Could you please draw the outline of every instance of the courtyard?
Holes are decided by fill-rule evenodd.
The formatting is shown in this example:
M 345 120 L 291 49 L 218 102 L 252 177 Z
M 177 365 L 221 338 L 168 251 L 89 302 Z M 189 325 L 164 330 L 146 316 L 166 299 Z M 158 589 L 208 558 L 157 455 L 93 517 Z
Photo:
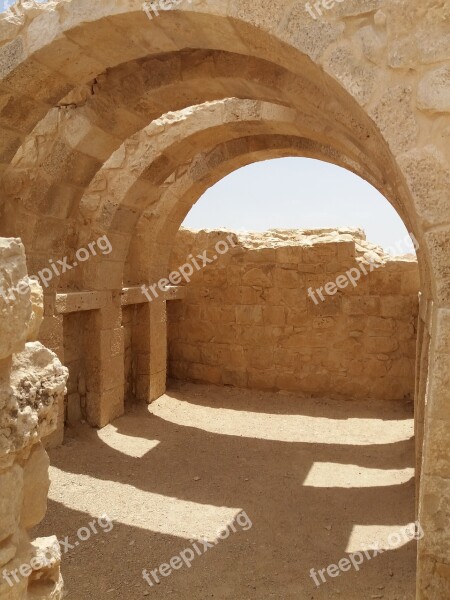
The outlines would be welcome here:
M 164 599 L 206 598 L 279 599 L 281 588 L 285 600 L 302 598 L 359 600 L 370 597 L 391 600 L 410 600 L 414 595 L 416 541 L 403 542 L 396 548 L 390 548 L 386 538 L 414 521 L 414 449 L 411 403 L 371 403 L 305 399 L 294 395 L 173 382 L 167 393 L 148 409 L 138 406 L 98 433 L 83 425 L 70 430 L 65 445 L 51 452 L 51 484 L 47 516 L 35 533 L 52 530 L 63 539 L 68 533 L 72 547 L 64 556 L 67 597 L 76 599 L 153 597 Z M 243 509 L 250 520 L 191 562 L 150 587 L 141 572 L 156 569 L 200 539 L 211 541 Z M 353 569 L 317 587 L 310 575 L 311 568 L 318 570 L 371 546 L 386 551 L 362 563 L 359 572 Z M 76 532 L 97 515 L 108 514 L 115 527 L 75 546 Z

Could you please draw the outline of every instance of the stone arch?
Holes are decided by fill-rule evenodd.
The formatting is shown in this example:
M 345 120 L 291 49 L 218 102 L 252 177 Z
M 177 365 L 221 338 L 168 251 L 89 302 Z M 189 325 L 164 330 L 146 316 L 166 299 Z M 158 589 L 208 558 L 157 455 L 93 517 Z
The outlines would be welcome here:
M 80 241 L 81 245 L 99 233 L 127 236 L 117 244 L 118 252 L 111 257 L 119 263 L 123 263 L 127 239 L 131 240 L 134 226 L 143 210 L 150 205 L 163 214 L 166 210 L 166 202 L 158 200 L 161 192 L 170 186 L 170 193 L 174 196 L 176 187 L 180 185 L 179 174 L 185 171 L 193 153 L 206 147 L 210 151 L 217 143 L 256 134 L 275 134 L 311 140 L 309 152 L 315 147 L 318 157 L 322 151 L 325 159 L 331 160 L 356 172 L 389 195 L 389 190 L 383 187 L 382 176 L 367 164 L 361 163 L 361 157 L 350 154 L 351 150 L 328 137 L 333 147 L 324 147 L 324 135 L 310 122 L 306 127 L 293 110 L 279 105 L 244 100 L 228 99 L 198 106 L 185 111 L 165 115 L 131 138 L 108 160 L 87 189 L 80 203 L 80 213 L 85 222 L 93 223 L 92 229 L 85 233 L 86 239 Z M 85 287 L 91 288 L 95 283 L 95 272 L 92 277 L 87 276 L 84 281 Z M 122 269 L 118 263 L 116 287 L 120 286 Z M 305 151 L 309 146 L 303 141 Z M 106 285 L 111 285 L 110 277 Z M 174 185 L 165 182 L 172 181 Z
M 184 171 L 180 179 L 173 172 L 166 181 L 158 204 L 165 207 L 164 216 L 155 219 L 152 206 L 143 212 L 136 225 L 128 252 L 124 274 L 124 285 L 137 285 L 145 281 L 158 279 L 167 272 L 169 255 L 172 249 L 172 240 L 190 209 L 206 190 L 235 170 L 252 163 L 271 159 L 296 156 L 307 158 L 315 158 L 341 166 L 361 176 L 363 174 L 355 163 L 331 148 L 301 137 L 276 134 L 263 134 L 243 137 L 212 146 L 194 157 L 179 169 Z M 171 184 L 177 180 L 177 194 L 173 193 Z M 151 248 L 158 244 L 158 256 Z M 367 180 L 372 178 L 366 173 Z
M 156 282 L 167 275 L 169 258 L 175 235 L 189 210 L 202 193 L 222 177 L 244 164 L 280 155 L 289 156 L 307 156 L 329 161 L 351 170 L 377 187 L 386 194 L 390 193 L 375 176 L 362 166 L 336 149 L 302 136 L 304 131 L 292 127 L 292 111 L 284 107 L 235 99 L 230 99 L 204 105 L 166 116 L 152 124 L 155 132 L 154 144 L 149 145 L 146 131 L 127 142 L 134 151 L 128 155 L 128 160 L 120 163 L 128 176 L 124 178 L 114 157 L 97 176 L 105 182 L 100 186 L 95 180 L 81 202 L 89 206 L 92 194 L 98 218 L 96 234 L 107 232 L 111 238 L 125 232 L 121 230 L 127 215 L 120 212 L 124 206 L 127 212 L 132 209 L 133 216 L 126 242 L 116 244 L 119 252 L 115 257 L 118 268 L 115 275 L 121 277 L 126 252 L 129 247 L 124 286 Z M 163 361 L 157 361 L 156 373 L 149 369 L 150 377 L 157 376 L 149 385 L 137 385 L 143 392 L 140 399 L 154 399 L 164 391 L 165 379 L 161 378 Z M 141 350 L 152 363 L 152 356 L 165 356 L 166 330 L 159 325 L 157 336 L 149 334 L 147 349 Z M 195 148 L 188 133 L 194 138 L 199 130 L 213 140 L 207 149 L 191 158 Z M 230 135 L 226 129 L 219 133 L 217 123 L 231 127 L 232 138 L 219 144 L 220 137 Z M 171 140 L 181 138 L 187 142 L 188 153 L 180 152 L 181 144 L 172 145 Z M 147 173 L 155 173 L 155 164 L 161 181 L 149 185 Z M 249 125 L 258 122 L 261 126 L 250 135 Z M 123 161 L 124 153 L 121 149 L 118 153 L 119 160 Z M 243 131 L 236 125 L 243 124 Z M 102 207 L 105 202 L 109 209 Z M 166 158 L 161 164 L 161 156 Z
M 36 269 L 49 250 L 62 252 L 67 238 L 72 246 L 74 223 L 67 219 L 76 210 L 84 188 L 103 164 L 122 142 L 168 109 L 190 106 L 200 99 L 217 99 L 241 93 L 246 98 L 274 100 L 286 106 L 292 105 L 302 112 L 305 124 L 313 123 L 317 131 L 336 130 L 336 137 L 343 135 L 353 155 L 362 155 L 365 151 L 362 141 L 369 139 L 375 147 L 376 131 L 353 118 L 351 109 L 341 102 L 329 105 L 324 112 L 318 99 L 326 97 L 326 92 L 308 77 L 295 75 L 277 65 L 251 57 L 222 52 L 191 51 L 132 62 L 108 71 L 90 88 L 77 89 L 62 100 L 59 107 L 51 110 L 18 150 L 3 178 L 4 194 L 2 228 L 5 235 L 21 234 Z M 129 89 L 131 83 L 133 91 L 129 99 L 122 88 Z M 153 76 L 155 71 L 164 73 L 159 77 Z M 385 161 L 389 152 L 385 148 Z
M 52 63 L 55 67 L 64 65 L 70 70 L 69 62 L 74 52 L 80 49 L 73 41 L 69 43 L 64 39 L 58 39 L 59 32 L 63 32 L 66 37 L 74 36 L 79 44 L 86 49 L 81 39 L 87 32 L 82 33 L 76 26 L 80 20 L 84 19 L 88 23 L 85 27 L 88 31 L 94 20 L 106 16 L 103 12 L 104 8 L 96 10 L 94 14 L 83 14 L 83 10 L 77 2 L 73 2 L 70 7 L 66 7 L 62 14 L 58 14 L 61 8 L 56 6 L 55 13 L 50 17 L 44 13 L 34 20 L 29 28 L 33 30 L 31 41 L 26 48 L 21 47 L 20 57 L 15 56 L 17 64 L 8 65 L 8 85 L 14 87 L 23 71 L 23 61 L 29 60 L 33 61 L 40 60 L 42 64 L 46 63 L 46 59 L 51 51 L 50 46 L 57 46 L 60 63 Z M 181 23 L 191 22 L 195 16 L 201 22 L 206 19 L 211 20 L 211 29 L 215 31 L 219 21 L 226 15 L 233 19 L 233 24 L 241 35 L 244 30 L 248 33 L 250 41 L 255 41 L 255 37 L 268 36 L 263 30 L 268 29 L 273 38 L 273 22 L 280 22 L 274 13 L 278 13 L 280 7 L 275 11 L 268 9 L 263 16 L 258 10 L 254 15 L 251 10 L 247 15 L 248 9 L 246 4 L 240 4 L 239 8 L 231 7 L 228 15 L 224 10 L 212 1 L 201 7 L 204 12 L 200 14 L 192 7 L 185 11 L 181 8 L 166 15 L 162 15 L 163 19 L 158 21 L 157 26 L 158 34 L 164 28 L 164 36 L 152 36 L 153 48 L 156 39 L 161 45 L 158 50 L 167 49 L 166 43 L 171 37 L 166 34 L 172 23 L 177 23 L 179 28 L 187 38 L 192 40 L 192 31 L 187 31 L 182 27 Z M 319 55 L 323 54 L 328 44 L 333 44 L 339 37 L 343 26 L 338 20 L 355 14 L 370 15 L 373 11 L 373 6 L 358 8 L 353 7 L 338 11 L 336 15 L 336 22 L 333 27 L 323 28 L 314 23 L 310 23 L 311 27 L 300 27 L 303 37 L 299 45 L 305 54 L 310 56 L 300 65 L 282 44 L 287 43 L 282 34 L 277 37 L 282 41 L 271 39 L 267 46 L 263 48 L 258 46 L 258 50 L 253 54 L 264 58 L 273 57 L 278 44 L 281 44 L 279 50 L 283 58 L 283 62 L 295 72 L 309 73 L 310 78 L 324 79 L 324 73 L 314 72 L 314 65 L 311 58 L 317 61 Z M 138 42 L 130 44 L 129 52 L 125 53 L 122 58 L 135 59 L 141 56 L 149 54 L 147 46 L 150 40 L 149 24 L 142 21 L 143 17 L 142 12 L 136 2 L 136 6 L 127 7 L 127 12 L 122 8 L 113 7 L 113 13 L 108 13 L 109 18 L 115 21 L 113 27 L 116 36 L 121 27 L 128 27 L 133 23 Z M 77 70 L 78 77 L 66 77 L 69 73 L 65 71 L 66 79 L 81 81 L 87 76 L 92 74 L 94 64 L 99 64 L 99 56 L 93 61 L 85 60 L 83 53 L 79 53 L 77 62 L 73 65 Z M 232 36 L 228 22 L 226 24 L 227 35 L 216 36 L 215 43 L 219 39 L 224 48 L 243 51 L 242 41 L 236 40 L 236 31 Z M 325 83 L 327 90 L 335 99 L 343 97 L 343 93 L 341 89 L 342 78 L 337 86 L 332 77 L 329 81 L 325 77 Z M 358 87 L 350 82 L 347 87 L 351 87 L 350 91 L 363 105 L 366 101 L 367 91 L 367 85 Z M 45 25 L 53 25 L 47 29 L 51 32 L 49 45 L 45 47 L 45 40 L 37 40 L 35 30 Z M 283 3 L 284 17 L 289 16 L 293 23 L 302 15 L 297 5 L 294 9 L 288 4 Z M 103 54 L 103 61 L 108 63 L 108 68 L 117 63 L 117 54 L 109 53 L 108 62 Z M 114 40 L 114 34 L 111 29 L 111 25 L 102 22 L 102 28 L 103 33 L 107 30 Z M 261 31 L 256 35 L 248 23 L 261 25 Z M 288 40 L 292 41 L 290 36 L 293 32 L 288 30 L 285 34 Z M 180 30 L 180 35 L 177 39 L 181 46 L 183 38 Z M 205 49 L 208 45 L 204 38 L 200 35 Z M 369 77 L 368 72 L 361 72 L 360 76 Z M 314 45 L 310 39 L 311 34 L 315 34 Z M 101 54 L 102 50 L 95 50 L 96 55 Z M 353 69 L 352 78 L 358 70 Z M 296 49 L 297 59 L 301 56 Z M 240 20 L 238 24 L 234 22 L 236 18 Z M 208 38 L 211 39 L 211 34 L 209 29 Z M 270 22 L 266 19 L 270 13 Z M 148 52 L 143 52 L 144 46 Z M 84 64 L 80 67 L 80 60 Z M 14 30 L 17 34 L 17 25 Z M 269 42 L 269 37 L 264 41 Z M 365 143 L 368 144 L 366 136 Z M 153 21 L 150 26 L 153 27 Z
M 186 182 L 178 176 L 187 168 L 192 152 L 205 146 L 208 139 L 238 140 L 249 133 L 297 135 L 293 143 L 299 145 L 298 138 L 306 134 L 311 138 L 317 137 L 314 131 L 298 122 L 295 111 L 282 106 L 245 100 L 230 99 L 206 104 L 163 117 L 129 140 L 111 157 L 93 179 L 80 204 L 80 215 L 92 225 L 79 240 L 79 247 L 98 236 L 107 234 L 116 251 L 108 257 L 108 265 L 92 258 L 83 274 L 85 287 L 92 289 L 119 291 L 122 286 L 124 263 L 129 242 L 134 237 L 133 228 L 145 207 L 149 205 L 161 213 L 161 220 L 173 203 L 170 198 L 175 196 L 175 188 Z M 312 141 L 303 140 L 299 147 L 303 153 L 310 152 L 346 166 L 377 185 L 383 185 L 368 167 L 359 166 L 356 161 L 337 150 Z M 111 404 L 111 393 L 102 393 L 100 388 L 93 405 L 88 408 L 92 424 L 105 424 L 121 406 L 119 397 Z M 165 384 L 164 361 L 157 361 L 157 386 L 153 384 L 150 376 L 150 388 L 155 391 L 148 392 L 149 385 L 139 385 L 144 399 L 155 398 L 163 392 Z M 153 246 L 153 257 L 168 256 L 169 245 L 159 242 Z M 148 356 L 164 356 L 163 346 L 160 339 L 159 346 L 140 352 Z M 160 202 L 161 192 L 167 187 L 164 183 L 166 179 L 175 183 Z M 101 338 L 112 326 L 108 321 L 102 324 L 98 334 Z M 166 333 L 159 326 L 158 331 L 165 343 Z M 266 143 L 262 137 L 259 143 L 263 148 Z M 165 268 L 159 264 L 159 272 Z M 119 373 L 117 363 L 114 370 Z M 146 373 L 153 375 L 150 368 Z M 147 314 L 147 322 L 152 318 Z M 119 384 L 116 391 L 120 395 Z M 165 322 L 162 316 L 159 323 Z
M 3 16 L 1 20 L 0 81 L 5 101 L 1 114 L 0 158 L 3 171 L 29 132 L 48 114 L 50 119 L 52 106 L 81 84 L 89 83 L 100 74 L 121 63 L 188 48 L 215 49 L 271 61 L 298 75 L 306 74 L 322 86 L 321 105 L 324 113 L 334 108 L 341 116 L 344 106 L 350 107 L 359 118 L 350 117 L 358 147 L 365 150 L 373 163 L 382 155 L 388 158 L 383 176 L 393 185 L 422 244 L 426 280 L 430 285 L 423 299 L 423 322 L 428 333 L 429 359 L 424 360 L 422 380 L 427 378 L 427 364 L 434 366 L 428 382 L 423 471 L 420 499 L 420 513 L 427 536 L 421 543 L 419 557 L 419 598 L 448 597 L 450 560 L 445 525 L 449 512 L 449 468 L 447 454 L 441 452 L 448 427 L 448 377 L 450 309 L 450 205 L 448 201 L 449 161 L 448 141 L 438 133 L 450 125 L 449 107 L 444 85 L 449 59 L 445 27 L 446 3 L 436 6 L 430 1 L 386 5 L 373 1 L 339 3 L 323 20 L 314 20 L 306 14 L 303 2 L 280 0 L 274 3 L 240 0 L 232 2 L 205 0 L 198 6 L 181 6 L 149 22 L 138 0 L 93 5 L 79 0 L 32 8 L 16 19 Z M 68 246 L 73 240 L 73 231 L 67 231 Z M 83 174 L 80 182 L 83 187 L 90 179 Z M 367 136 L 368 130 L 377 133 L 373 138 Z M 434 39 L 433 49 L 426 42 Z

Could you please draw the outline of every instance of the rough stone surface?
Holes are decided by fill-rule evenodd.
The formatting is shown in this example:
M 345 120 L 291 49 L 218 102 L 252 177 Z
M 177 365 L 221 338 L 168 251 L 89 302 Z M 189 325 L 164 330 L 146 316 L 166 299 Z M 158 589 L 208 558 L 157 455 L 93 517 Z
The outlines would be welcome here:
M 27 340 L 29 342 L 38 340 L 39 332 L 44 316 L 44 309 L 43 290 L 40 284 L 36 280 L 28 278 L 28 282 L 30 286 L 30 298 L 32 306 L 32 313 L 28 329 Z
M 64 596 L 63 583 L 63 579 L 60 572 L 61 560 L 61 555 L 60 546 L 58 540 L 55 536 L 45 538 L 37 538 L 32 543 L 32 557 L 31 561 L 34 561 L 33 571 L 29 578 L 28 593 L 27 599 L 31 600 L 61 600 Z
M 56 427 L 56 410 L 59 397 L 64 394 L 67 375 L 67 369 L 61 365 L 55 354 L 48 350 L 40 342 L 31 342 L 26 344 L 25 350 L 13 356 L 12 371 L 9 382 L 2 380 L 1 385 L 2 408 L 0 426 L 2 433 L 0 440 L 0 448 L 3 453 L 20 451 L 52 432 Z
M 448 357 L 442 313 L 450 307 L 450 245 L 448 183 L 450 160 L 450 60 L 449 3 L 443 0 L 367 0 L 323 1 L 312 15 L 303 2 L 258 0 L 185 2 L 150 22 L 140 0 L 87 2 L 82 0 L 40 2 L 22 0 L 0 15 L 0 236 L 0 288 L 16 287 L 26 281 L 24 245 L 31 275 L 65 256 L 73 264 L 76 250 L 108 232 L 115 249 L 53 278 L 47 290 L 39 339 L 72 368 L 70 416 L 86 415 L 92 425 L 103 426 L 123 412 L 124 387 L 149 400 L 165 390 L 165 304 L 141 310 L 142 332 L 137 330 L 127 313 L 123 325 L 120 298 L 123 283 L 138 286 L 166 274 L 174 237 L 187 212 L 206 189 L 233 170 L 257 160 L 299 155 L 333 162 L 360 175 L 385 195 L 420 242 L 419 265 L 423 305 L 427 307 L 418 349 L 420 367 L 417 380 L 417 441 L 428 477 L 421 479 L 418 512 L 434 543 L 419 545 L 418 600 L 447 600 L 450 581 L 447 531 L 442 525 L 444 513 L 436 499 L 448 489 L 448 457 L 436 434 L 448 428 Z M 59 441 L 64 421 L 63 374 L 55 357 L 34 346 L 23 348 L 27 341 L 34 342 L 41 315 L 39 295 L 25 291 L 12 303 L 0 295 L 0 474 L 24 464 L 39 436 L 54 427 L 53 404 L 58 404 Z M 379 295 L 379 302 L 356 295 L 342 298 L 342 311 L 364 335 L 364 351 L 390 357 L 397 352 L 392 335 L 365 336 L 366 329 L 393 319 L 395 339 L 402 342 L 397 325 L 410 307 L 400 310 L 395 296 Z M 65 316 L 57 310 L 56 292 L 108 291 L 108 300 L 85 319 L 77 314 L 73 321 L 91 321 L 82 345 L 88 350 L 85 369 L 80 368 L 79 348 L 73 349 L 73 336 L 64 337 Z M 249 319 L 261 322 L 268 317 L 255 299 L 255 288 L 265 288 L 270 278 L 260 264 L 249 275 L 247 305 L 235 297 L 235 327 L 245 328 Z M 335 314 L 315 315 L 317 341 L 341 309 L 331 302 Z M 290 327 L 303 328 L 301 310 L 289 308 Z M 254 385 L 275 385 L 252 365 Z M 296 277 L 288 267 L 278 276 L 287 290 Z M 391 361 L 378 358 L 369 367 L 379 376 Z M 217 374 L 217 355 L 205 357 L 208 374 Z M 2 587 L 0 597 L 24 598 L 24 586 L 9 594 Z M 402 377 L 407 370 L 403 362 L 391 376 Z M 273 322 L 283 321 L 283 311 L 271 311 Z M 315 271 L 297 273 L 297 277 L 316 279 Z M 267 355 L 259 354 L 258 365 L 266 364 Z M 199 334 L 206 336 L 211 328 L 209 323 Z M 358 348 L 358 335 L 348 345 Z
M 434 112 L 450 112 L 450 99 L 449 95 L 450 83 L 450 68 L 445 66 L 426 73 L 422 78 L 418 87 L 418 107 L 424 110 L 428 110 Z
M 33 554 L 26 531 L 42 520 L 46 512 L 49 481 L 48 475 L 49 459 L 40 441 L 42 436 L 50 434 L 56 427 L 58 405 L 65 392 L 67 370 L 60 363 L 55 354 L 36 341 L 26 342 L 37 338 L 43 315 L 43 291 L 38 282 L 28 279 L 23 246 L 19 240 L 0 238 L 0 272 L 3 289 L 9 291 L 1 298 L 0 329 L 1 358 L 0 363 L 0 565 L 3 573 L 10 573 L 24 565 L 29 565 Z M 41 577 L 41 573 L 33 573 L 33 578 L 23 577 L 11 587 L 3 576 L 0 582 L 0 599 L 5 600 L 21 600 L 25 599 L 46 600 L 62 598 L 62 583 L 58 563 L 52 566 L 51 577 Z
M 18 528 L 20 517 L 20 509 L 23 499 L 23 470 L 19 465 L 15 465 L 10 469 L 0 475 L 1 490 L 0 501 L 0 542 L 11 536 Z
M 27 285 L 24 247 L 18 239 L 6 239 L 0 238 L 0 329 L 2 333 L 0 340 L 0 360 L 22 349 L 27 339 L 27 328 L 32 319 L 32 311 L 30 301 L 30 290 Z M 19 293 L 16 288 L 19 288 L 24 293 Z
M 24 483 L 23 490 L 23 501 L 21 515 L 21 526 L 25 529 L 29 529 L 38 524 L 43 520 L 47 509 L 47 496 L 50 483 L 48 472 L 50 463 L 48 455 L 41 443 L 34 445 L 28 458 L 25 463 L 23 470 Z
M 194 232 L 184 229 L 179 232 L 171 262 L 172 272 L 185 263 L 189 255 L 196 256 L 207 248 L 209 257 L 214 256 L 214 244 L 232 234 L 237 245 L 211 265 L 195 273 L 187 287 L 184 301 L 169 304 L 169 340 L 170 374 L 176 378 L 216 384 L 259 389 L 295 391 L 318 396 L 393 400 L 412 397 L 414 393 L 414 368 L 419 285 L 417 263 L 412 257 L 393 258 L 365 240 L 359 231 L 273 231 L 262 234 L 233 234 L 222 231 Z M 351 270 L 358 279 L 354 287 L 347 278 L 346 287 L 328 296 L 323 287 Z M 385 301 L 402 308 L 396 314 L 386 312 Z M 322 286 L 323 301 L 315 290 Z M 315 300 L 308 295 L 308 289 L 314 290 Z M 377 265 L 371 273 L 369 259 Z

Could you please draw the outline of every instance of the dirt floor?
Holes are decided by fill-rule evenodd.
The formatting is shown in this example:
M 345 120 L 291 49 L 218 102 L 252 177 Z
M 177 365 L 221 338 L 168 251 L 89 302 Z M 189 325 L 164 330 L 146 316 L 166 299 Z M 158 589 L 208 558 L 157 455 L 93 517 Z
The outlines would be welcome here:
M 68 430 L 64 446 L 51 452 L 51 487 L 47 518 L 32 534 L 45 536 L 53 533 L 73 547 L 63 555 L 63 572 L 69 600 L 132 600 L 148 597 L 175 600 L 199 600 L 205 598 L 241 600 L 325 600 L 337 598 L 344 600 L 410 600 L 414 598 L 416 541 L 402 541 L 394 551 L 386 539 L 414 520 L 414 451 L 412 406 L 404 403 L 345 402 L 303 399 L 291 394 L 275 394 L 175 383 L 167 394 L 148 408 L 139 406 L 100 432 L 84 426 Z M 374 557 L 370 549 L 359 567 L 332 577 L 323 571 L 326 582 L 317 587 L 309 573 L 336 563 L 373 543 L 388 549 Z M 165 578 L 159 573 L 160 583 L 151 586 L 142 578 L 142 570 L 153 570 L 184 552 L 187 559 L 194 554 L 190 569 L 180 558 L 171 561 L 177 568 Z M 114 521 L 112 530 L 106 521 L 96 520 L 105 513 Z M 219 530 L 225 539 L 216 542 Z

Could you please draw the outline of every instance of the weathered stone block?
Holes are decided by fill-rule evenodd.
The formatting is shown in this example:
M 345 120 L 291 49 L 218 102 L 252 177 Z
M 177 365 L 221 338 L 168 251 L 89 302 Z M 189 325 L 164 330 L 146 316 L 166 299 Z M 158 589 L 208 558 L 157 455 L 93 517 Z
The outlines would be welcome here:
M 21 509 L 24 495 L 23 470 L 20 466 L 16 464 L 9 470 L 0 474 L 0 542 L 2 542 L 16 532 L 19 526 Z
M 21 526 L 25 529 L 29 529 L 40 523 L 44 517 L 47 509 L 47 496 L 50 483 L 48 472 L 50 461 L 47 453 L 41 443 L 34 445 L 29 456 L 24 465 L 23 470 L 23 501 L 21 513 Z
M 419 83 L 417 103 L 419 109 L 434 112 L 450 112 L 450 95 L 449 91 L 450 85 L 450 66 L 443 66 L 424 73 Z
M 24 248 L 20 240 L 12 238 L 0 238 L 0 263 L 2 267 L 0 274 L 0 328 L 2 332 L 0 339 L 0 359 L 8 357 L 13 353 L 22 350 L 28 336 L 27 328 L 32 328 L 33 313 L 30 301 L 30 289 L 27 276 Z
M 363 398 L 403 399 L 412 395 L 414 387 L 413 366 L 415 351 L 415 323 L 418 305 L 416 294 L 418 289 L 417 264 L 412 260 L 394 259 L 366 241 L 364 232 L 335 231 L 327 230 L 315 232 L 294 230 L 285 232 L 272 231 L 266 234 L 239 234 L 236 238 L 236 252 L 227 264 L 227 284 L 225 288 L 221 271 L 210 270 L 207 289 L 202 282 L 194 280 L 187 286 L 182 310 L 169 307 L 170 373 L 177 378 L 262 389 L 285 389 L 292 391 Z M 194 233 L 180 230 L 173 261 L 188 253 L 194 254 L 210 247 L 217 236 L 215 232 Z M 350 269 L 360 271 L 360 279 L 348 289 L 336 289 L 334 295 L 328 295 L 324 287 L 334 279 L 340 284 Z M 367 256 L 381 265 L 371 273 Z M 267 261 L 271 256 L 273 262 L 255 261 L 255 252 Z M 313 274 L 302 271 L 304 266 L 313 267 Z M 300 257 L 316 263 L 299 263 Z M 273 365 L 277 367 L 276 380 L 271 370 Z M 361 270 L 362 262 L 366 265 L 367 275 Z M 307 290 L 315 292 L 315 303 Z M 410 287 L 405 290 L 404 277 Z

